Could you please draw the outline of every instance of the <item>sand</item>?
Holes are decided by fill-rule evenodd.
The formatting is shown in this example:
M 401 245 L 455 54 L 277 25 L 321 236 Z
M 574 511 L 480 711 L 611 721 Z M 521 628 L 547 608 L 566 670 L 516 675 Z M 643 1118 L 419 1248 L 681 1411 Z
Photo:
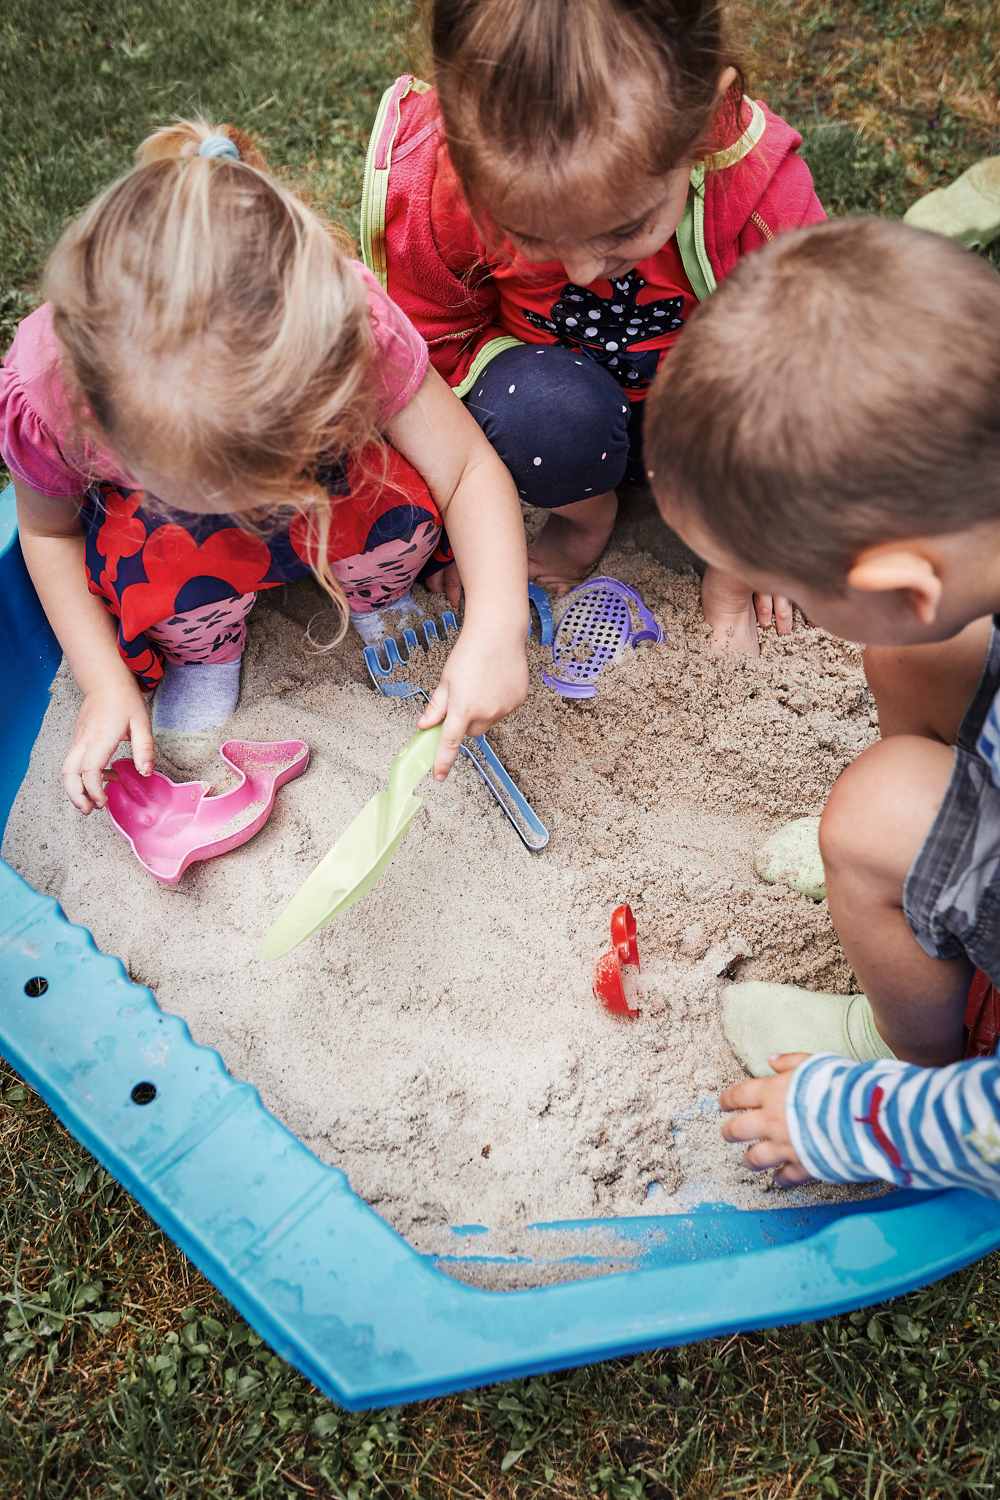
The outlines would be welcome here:
M 312 756 L 306 773 L 282 788 L 265 829 L 234 853 L 192 866 L 174 888 L 141 874 L 128 845 L 102 813 L 83 820 L 64 797 L 59 774 L 80 696 L 64 664 L 2 847 L 5 858 L 153 990 L 162 1009 L 184 1016 L 196 1041 L 218 1049 L 231 1073 L 256 1085 L 266 1105 L 423 1254 L 535 1255 L 532 1223 L 679 1212 L 706 1201 L 758 1208 L 819 1201 L 847 1191 L 817 1185 L 785 1194 L 749 1172 L 718 1134 L 717 1093 L 743 1075 L 720 1032 L 719 997 L 732 978 L 770 978 L 843 993 L 856 988 L 823 905 L 757 879 L 752 853 L 787 818 L 819 812 L 836 774 L 878 734 L 858 650 L 797 621 L 790 639 L 767 635 L 760 660 L 710 656 L 692 560 L 659 522 L 646 495 L 632 490 L 600 570 L 635 586 L 667 635 L 604 674 L 596 700 L 568 703 L 539 681 L 552 653 L 529 648 L 532 686 L 527 704 L 489 736 L 495 750 L 552 835 L 545 852 L 529 854 L 467 760 L 439 787 L 425 780 L 421 813 L 378 887 L 342 917 L 284 958 L 266 965 L 256 954 L 266 928 L 367 799 L 384 785 L 390 761 L 413 732 L 416 706 L 378 697 L 369 686 L 357 636 L 320 655 L 304 639 L 308 621 L 320 640 L 333 618 L 312 580 L 263 594 L 252 615 L 239 707 L 207 745 L 172 736 L 159 742 L 157 766 L 176 780 L 205 779 L 220 791 L 233 783 L 216 752 L 225 738 L 308 741 Z M 634 907 L 642 965 L 637 1021 L 606 1014 L 590 991 L 595 958 L 609 945 L 610 912 L 623 900 Z M 516 1262 L 458 1270 L 493 1286 L 543 1280 L 566 1271 Z M 442 603 L 416 588 L 414 599 L 439 621 Z M 488 1226 L 473 1242 L 454 1226 Z

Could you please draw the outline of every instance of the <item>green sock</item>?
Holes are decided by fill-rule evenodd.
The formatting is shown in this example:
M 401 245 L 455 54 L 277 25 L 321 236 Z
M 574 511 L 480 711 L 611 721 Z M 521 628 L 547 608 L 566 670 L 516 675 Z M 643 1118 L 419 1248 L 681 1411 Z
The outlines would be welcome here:
M 896 1056 L 878 1034 L 869 1000 L 863 995 L 828 995 L 778 983 L 747 982 L 730 986 L 723 995 L 723 1031 L 738 1059 L 754 1078 L 773 1074 L 767 1058 L 774 1053 L 829 1051 L 862 1063 Z

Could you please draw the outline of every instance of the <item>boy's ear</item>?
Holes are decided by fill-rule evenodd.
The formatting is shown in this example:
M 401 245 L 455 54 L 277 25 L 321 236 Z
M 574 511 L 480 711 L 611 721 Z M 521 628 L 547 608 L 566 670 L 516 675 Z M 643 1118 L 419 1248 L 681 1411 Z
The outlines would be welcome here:
M 847 574 L 848 586 L 863 592 L 904 594 L 907 604 L 921 624 L 930 625 L 935 622 L 944 587 L 932 561 L 920 551 L 896 544 L 866 549 L 859 556 Z

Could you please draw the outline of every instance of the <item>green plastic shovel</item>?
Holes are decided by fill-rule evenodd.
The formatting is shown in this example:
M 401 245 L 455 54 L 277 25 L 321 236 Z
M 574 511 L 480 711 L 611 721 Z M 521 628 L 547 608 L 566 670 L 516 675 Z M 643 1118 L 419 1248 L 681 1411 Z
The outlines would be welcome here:
M 290 901 L 265 936 L 261 948 L 261 957 L 268 960 L 282 956 L 360 899 L 376 885 L 408 831 L 423 801 L 411 793 L 433 765 L 442 729 L 441 724 L 416 733 L 392 763 L 387 790 L 377 793 L 364 807 Z

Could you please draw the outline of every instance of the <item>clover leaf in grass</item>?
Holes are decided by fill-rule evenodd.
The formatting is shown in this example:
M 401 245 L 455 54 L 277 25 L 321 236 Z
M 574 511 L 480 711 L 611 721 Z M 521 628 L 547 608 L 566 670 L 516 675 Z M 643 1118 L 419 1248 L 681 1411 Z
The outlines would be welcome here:
M 927 1335 L 925 1328 L 906 1313 L 897 1313 L 892 1315 L 891 1319 L 893 1327 L 898 1336 L 912 1343 L 921 1342 Z
M 210 1353 L 209 1345 L 197 1341 L 197 1322 L 189 1322 L 184 1325 L 181 1335 L 181 1340 L 185 1348 L 190 1354 L 203 1355 Z

